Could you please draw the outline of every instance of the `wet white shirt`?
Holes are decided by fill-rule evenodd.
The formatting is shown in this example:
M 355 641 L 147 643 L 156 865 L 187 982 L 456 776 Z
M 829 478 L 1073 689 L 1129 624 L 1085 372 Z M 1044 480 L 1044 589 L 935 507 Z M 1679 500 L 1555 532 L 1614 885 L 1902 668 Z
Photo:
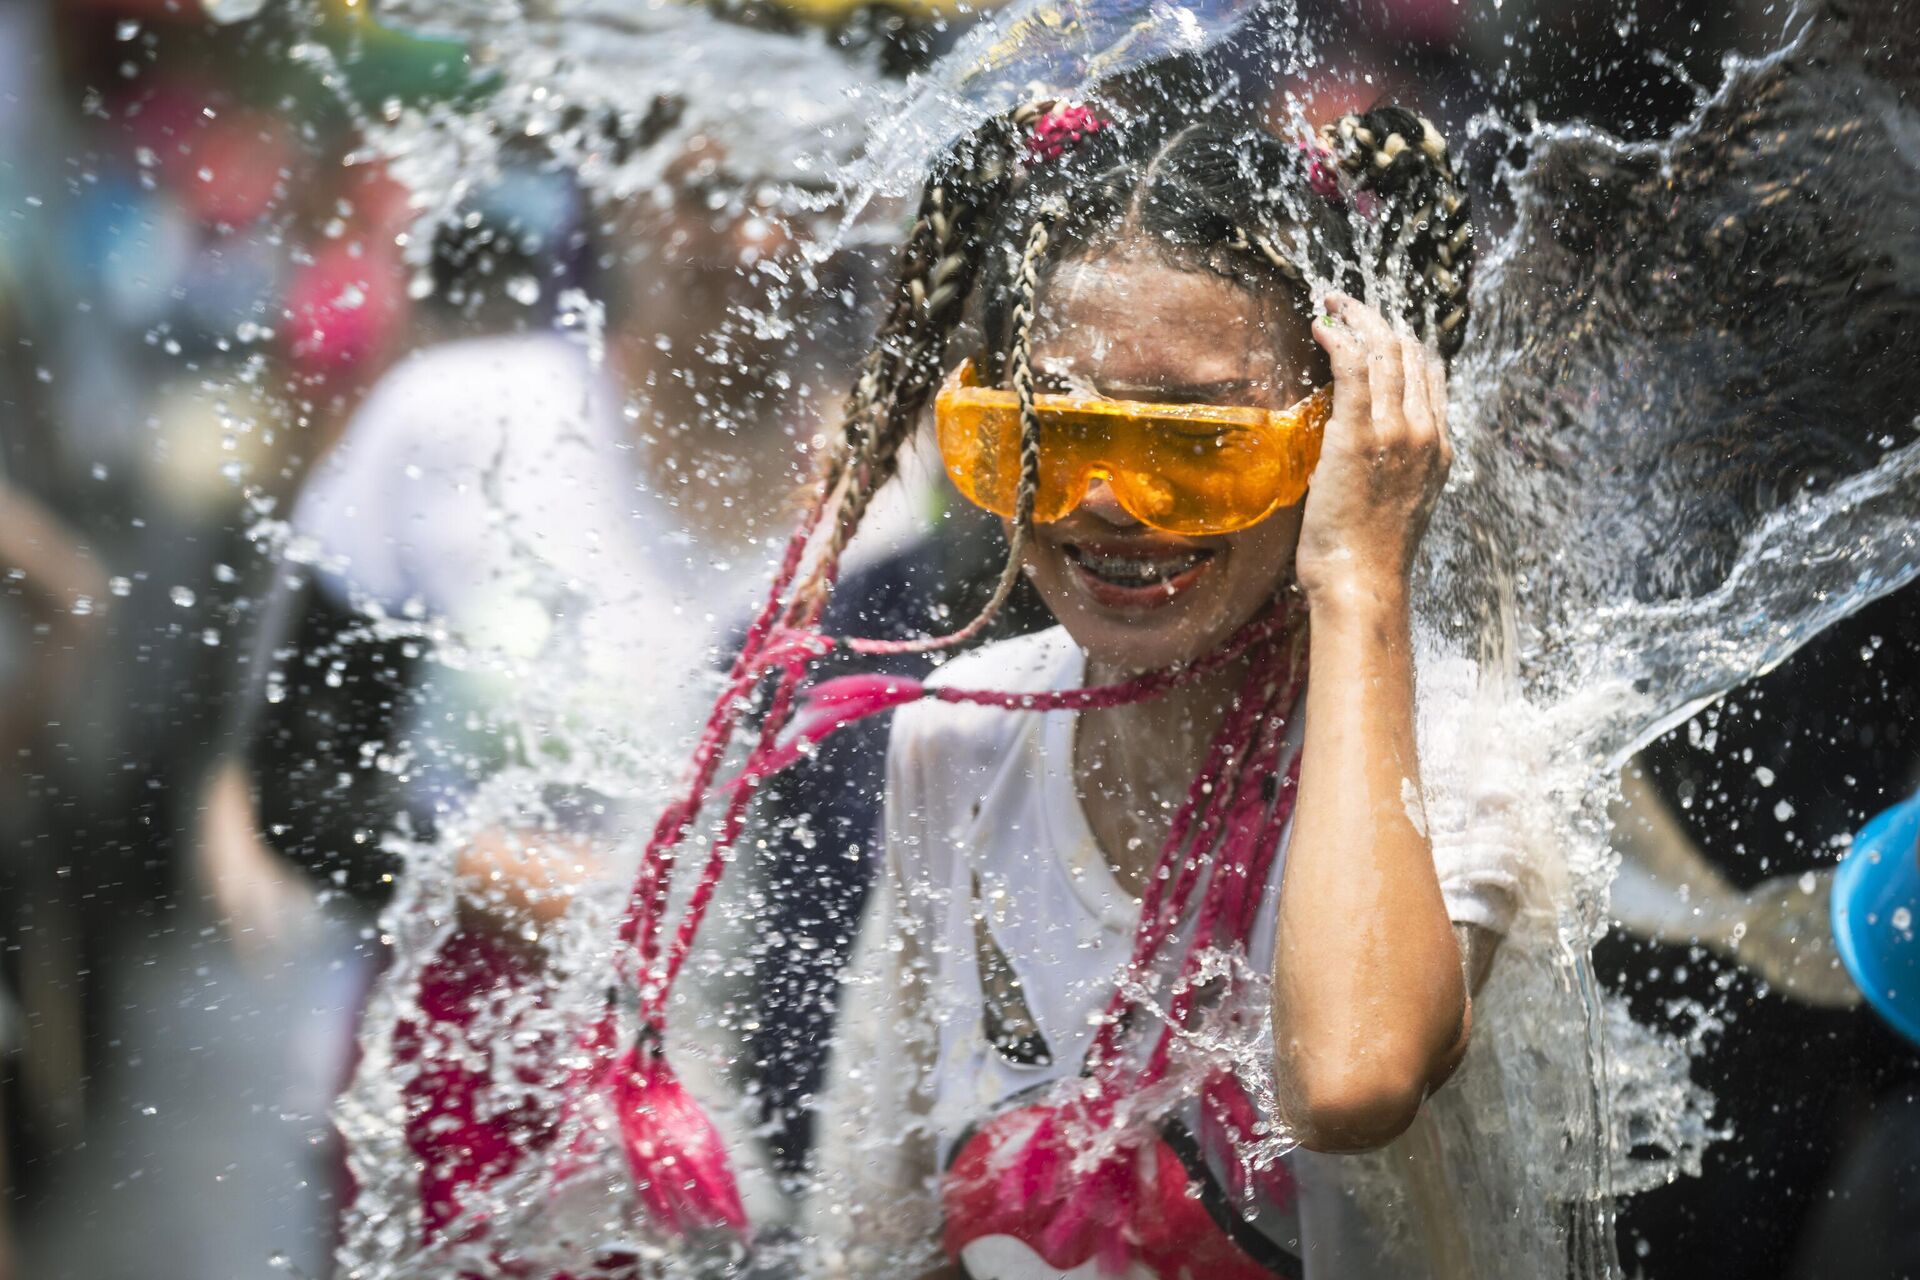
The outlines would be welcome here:
M 1139 906 L 1115 878 L 1092 833 L 1073 781 L 1074 712 L 1011 712 L 996 708 L 925 701 L 903 709 L 896 717 L 889 760 L 886 849 L 903 920 L 932 956 L 936 1000 L 932 1079 L 925 1088 L 939 1164 L 944 1168 L 962 1132 L 1040 1085 L 1078 1072 L 1092 1037 L 1092 1019 L 1103 1010 L 1130 951 Z M 1304 1275 L 1352 1280 L 1410 1274 L 1406 1263 L 1383 1256 L 1359 1208 L 1339 1188 L 1333 1158 L 1297 1151 L 1288 1158 L 1299 1198 L 1285 1209 L 1261 1208 L 1257 1228 L 1285 1251 L 1304 1259 Z M 1036 691 L 1079 687 L 1085 657 L 1060 628 L 974 651 L 941 669 L 936 683 L 997 690 Z M 1482 830 L 1465 842 L 1434 831 L 1443 894 L 1452 920 L 1499 930 L 1508 922 L 1510 878 Z M 978 900 L 993 942 L 1019 977 L 1024 1000 L 1048 1050 L 1044 1065 L 1014 1060 L 987 1041 L 974 916 Z M 1022 1246 L 1002 1237 L 969 1249 L 964 1258 L 980 1280 L 1023 1280 L 1059 1274 Z M 1252 962 L 1272 956 L 1285 836 L 1250 943 Z M 1468 845 L 1466 857 L 1449 860 L 1452 844 Z

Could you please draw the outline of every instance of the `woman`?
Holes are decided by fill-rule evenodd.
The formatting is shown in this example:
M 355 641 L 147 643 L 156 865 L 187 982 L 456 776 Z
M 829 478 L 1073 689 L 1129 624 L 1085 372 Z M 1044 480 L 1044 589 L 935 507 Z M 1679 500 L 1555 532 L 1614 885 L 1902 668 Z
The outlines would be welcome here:
M 1009 519 L 1015 558 L 1061 625 L 957 659 L 895 720 L 887 792 L 887 868 L 867 920 L 826 1113 L 815 1221 L 829 1273 L 907 1275 L 943 1244 L 942 1277 L 1399 1274 L 1318 1155 L 1268 1159 L 1292 1140 L 1312 1154 L 1368 1151 L 1396 1139 L 1460 1061 L 1472 1026 L 1468 976 L 1482 974 L 1511 910 L 1511 877 L 1483 846 L 1451 859 L 1424 815 L 1415 724 L 1407 576 L 1449 463 L 1443 359 L 1462 335 L 1469 230 L 1442 140 L 1426 120 L 1390 107 L 1343 120 L 1313 149 L 1153 101 L 1031 110 L 988 125 L 935 172 L 903 274 L 903 295 L 924 300 L 881 341 L 898 355 L 890 390 L 874 395 L 844 490 L 887 472 L 886 429 L 926 401 L 968 284 L 979 274 L 981 348 L 945 381 L 936 410 L 944 458 L 962 493 Z M 1385 269 L 1412 338 L 1350 294 L 1363 266 Z M 1254 1060 L 1258 1010 L 1270 977 L 1271 1040 Z M 1297 450 L 1321 428 L 1318 468 Z

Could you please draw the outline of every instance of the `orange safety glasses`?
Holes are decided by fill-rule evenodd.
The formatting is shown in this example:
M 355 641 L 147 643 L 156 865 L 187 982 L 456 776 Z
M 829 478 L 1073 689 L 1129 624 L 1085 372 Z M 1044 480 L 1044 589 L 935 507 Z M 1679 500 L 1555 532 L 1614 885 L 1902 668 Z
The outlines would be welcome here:
M 1041 433 L 1039 487 L 1033 516 L 1037 524 L 1058 521 L 1078 506 L 1095 477 L 1107 480 L 1123 508 L 1142 523 L 1169 533 L 1191 536 L 1227 533 L 1253 525 L 1278 508 L 1301 500 L 1319 456 L 1324 426 L 1332 408 L 1332 390 L 1329 385 L 1285 410 L 1205 405 L 1173 405 L 1062 395 L 1036 395 L 1035 408 Z M 949 377 L 936 399 L 936 428 L 946 470 L 963 495 L 978 506 L 1008 519 L 1014 517 L 1020 469 L 1020 416 L 1016 392 L 977 386 L 971 360 Z

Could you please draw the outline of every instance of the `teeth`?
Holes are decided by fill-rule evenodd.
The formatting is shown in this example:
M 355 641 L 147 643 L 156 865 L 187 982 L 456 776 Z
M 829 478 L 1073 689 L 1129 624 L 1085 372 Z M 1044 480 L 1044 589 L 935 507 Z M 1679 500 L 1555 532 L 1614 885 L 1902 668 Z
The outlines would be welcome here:
M 1200 563 L 1204 556 L 1197 553 L 1175 559 L 1149 559 L 1099 555 L 1081 550 L 1074 554 L 1079 563 L 1101 578 L 1122 585 L 1149 585 L 1171 579 Z

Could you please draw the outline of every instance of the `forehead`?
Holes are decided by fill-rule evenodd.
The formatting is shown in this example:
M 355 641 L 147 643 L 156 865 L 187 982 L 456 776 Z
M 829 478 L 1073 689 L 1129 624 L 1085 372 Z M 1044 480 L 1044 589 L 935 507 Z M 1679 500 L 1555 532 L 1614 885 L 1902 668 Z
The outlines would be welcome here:
M 1211 272 L 1180 267 L 1147 249 L 1121 249 L 1064 262 L 1051 273 L 1037 299 L 1034 336 L 1035 363 L 1059 367 L 1102 383 L 1142 387 L 1200 385 L 1240 381 L 1267 382 L 1289 365 L 1311 357 L 1296 348 L 1308 331 L 1289 308 Z

